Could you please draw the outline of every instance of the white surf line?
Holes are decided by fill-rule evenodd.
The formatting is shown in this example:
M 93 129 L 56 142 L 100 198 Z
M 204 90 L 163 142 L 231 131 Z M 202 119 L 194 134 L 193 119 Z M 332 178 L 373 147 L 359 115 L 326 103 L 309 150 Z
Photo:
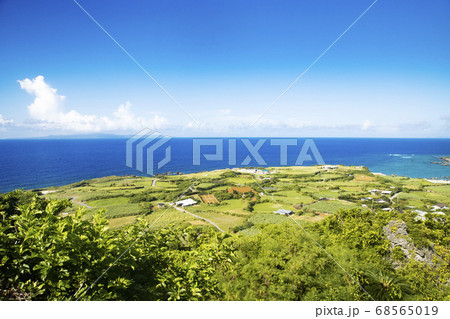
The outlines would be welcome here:
M 360 289 L 364 292 L 374 301 L 376 300 L 357 282 L 341 265 L 340 265 L 329 252 L 318 243 L 295 219 L 290 215 L 288 215 L 301 229 L 324 253 L 345 273 L 352 281 L 358 285 L 359 285 Z M 260 184 L 252 177 L 252 178 L 255 182 L 261 189 L 263 193 L 270 196 L 274 203 L 280 207 L 280 210 L 284 208 L 275 200 L 271 194 L 266 192 Z

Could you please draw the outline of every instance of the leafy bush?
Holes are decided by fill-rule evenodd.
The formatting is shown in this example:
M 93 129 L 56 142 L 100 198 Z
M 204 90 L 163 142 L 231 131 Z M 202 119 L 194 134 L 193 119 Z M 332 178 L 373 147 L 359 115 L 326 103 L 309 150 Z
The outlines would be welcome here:
M 143 221 L 119 231 L 106 231 L 107 222 L 100 211 L 95 214 L 92 221 L 84 220 L 84 209 L 80 209 L 73 215 L 61 217 L 61 212 L 72 204 L 68 201 L 52 201 L 34 197 L 27 203 L 22 203 L 23 194 L 17 193 L 2 197 L 0 228 L 0 299 L 67 300 L 78 298 L 91 300 L 199 300 L 218 298 L 220 294 L 217 280 L 211 279 L 217 267 L 226 267 L 232 252 L 231 247 L 224 242 L 226 236 L 209 228 L 205 229 L 190 227 L 173 227 L 152 232 L 147 232 L 149 225 Z M 14 203 L 21 203 L 13 210 Z

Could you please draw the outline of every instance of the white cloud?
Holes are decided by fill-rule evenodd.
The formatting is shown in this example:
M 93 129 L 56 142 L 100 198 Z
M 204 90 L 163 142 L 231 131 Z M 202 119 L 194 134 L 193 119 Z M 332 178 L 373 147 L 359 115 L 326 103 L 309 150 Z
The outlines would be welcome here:
M 443 120 L 447 129 L 450 128 L 450 114 L 448 114 L 443 116 L 442 115 L 441 120 Z
M 225 115 L 229 114 L 233 111 L 230 109 L 222 109 L 218 111 L 220 114 Z
M 44 76 L 39 75 L 34 80 L 26 79 L 22 81 L 19 80 L 20 87 L 29 93 L 35 96 L 34 102 L 28 106 L 29 114 L 35 119 L 43 121 L 53 121 L 58 120 L 59 116 L 63 113 L 63 103 L 65 99 L 65 96 L 58 95 L 56 89 L 50 87 L 44 80 Z
M 369 129 L 372 125 L 370 121 L 369 120 L 365 120 L 365 121 L 362 126 L 363 127 L 361 127 L 363 131 L 364 129 L 364 131 Z
M 2 114 L 0 114 L 0 126 L 5 126 L 9 124 L 13 124 L 15 122 L 11 119 L 8 119 L 4 118 Z
M 209 121 L 200 121 L 198 126 L 191 122 L 186 125 L 184 129 L 198 131 L 202 130 L 217 133 L 234 133 L 238 131 L 242 132 L 255 131 L 270 135 L 277 134 L 281 131 L 290 131 L 296 134 L 302 130 L 317 131 L 328 129 L 332 129 L 337 131 L 358 130 L 362 129 L 360 125 L 346 124 L 334 124 L 316 123 L 309 121 L 302 121 L 295 118 L 290 118 L 286 120 L 272 119 L 261 119 L 252 126 L 254 122 L 254 116 L 240 116 L 228 115 L 213 118 Z
M 164 128 L 168 125 L 167 120 L 163 117 L 157 115 L 151 120 L 136 116 L 131 110 L 131 103 L 127 102 L 121 105 L 110 117 L 104 116 L 81 114 L 75 110 L 65 111 L 64 105 L 65 97 L 57 93 L 57 90 L 49 86 L 45 81 L 44 77 L 40 75 L 31 80 L 29 79 L 18 81 L 22 89 L 35 96 L 33 103 L 28 106 L 29 114 L 34 121 L 33 125 L 39 128 L 49 130 L 59 130 L 88 133 L 93 132 L 105 132 L 137 130 L 147 127 L 158 129 Z

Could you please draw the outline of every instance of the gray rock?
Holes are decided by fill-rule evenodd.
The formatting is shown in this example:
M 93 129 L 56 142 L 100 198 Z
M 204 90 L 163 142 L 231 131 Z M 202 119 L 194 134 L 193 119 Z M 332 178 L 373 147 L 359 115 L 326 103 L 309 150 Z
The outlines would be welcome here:
M 400 247 L 402 251 L 408 259 L 414 258 L 416 261 L 423 262 L 429 265 L 433 265 L 433 259 L 434 253 L 433 249 L 427 248 L 417 248 L 414 244 L 407 231 L 407 224 L 403 221 L 391 221 L 390 223 L 383 227 L 383 232 L 386 237 L 390 242 L 391 246 L 390 250 L 396 247 Z M 396 261 L 392 261 L 395 268 L 401 266 L 401 262 Z

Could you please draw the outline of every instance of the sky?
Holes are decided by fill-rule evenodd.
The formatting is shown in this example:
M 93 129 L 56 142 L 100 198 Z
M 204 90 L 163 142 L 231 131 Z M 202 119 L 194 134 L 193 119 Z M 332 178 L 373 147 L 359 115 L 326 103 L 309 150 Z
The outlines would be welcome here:
M 317 0 L 313 1 L 261 0 L 234 1 L 202 0 L 129 1 L 123 0 L 77 0 L 79 5 L 74 0 L 0 0 L 0 138 L 19 138 L 55 135 L 132 134 L 146 127 L 174 136 L 280 136 L 303 137 L 450 137 L 450 0 L 378 0 L 325 54 L 321 55 L 375 0 Z M 262 114 L 319 56 L 318 61 L 266 112 Z M 94 23 L 87 12 L 100 24 Z M 118 42 L 112 40 L 105 31 Z

